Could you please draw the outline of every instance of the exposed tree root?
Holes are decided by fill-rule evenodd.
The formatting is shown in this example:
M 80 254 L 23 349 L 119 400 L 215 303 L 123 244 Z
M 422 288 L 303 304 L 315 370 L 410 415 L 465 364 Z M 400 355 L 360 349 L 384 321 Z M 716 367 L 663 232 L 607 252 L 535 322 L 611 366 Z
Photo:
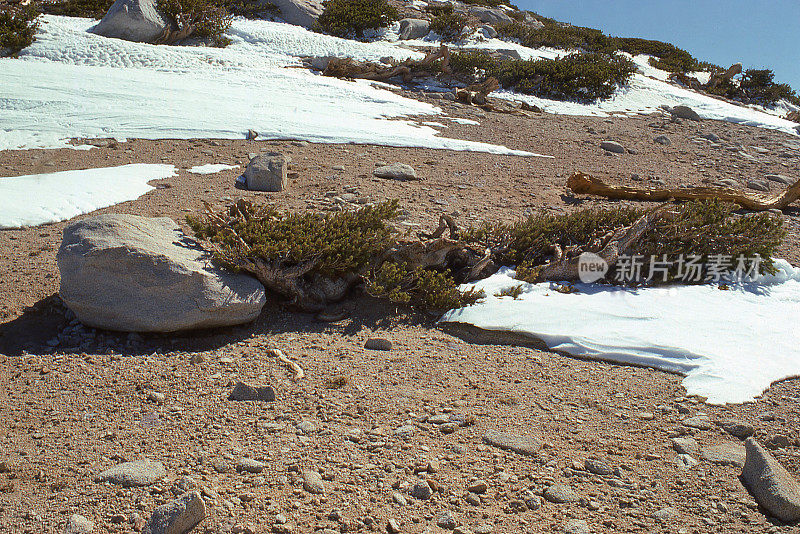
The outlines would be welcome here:
M 611 199 L 652 201 L 661 202 L 676 200 L 682 201 L 714 199 L 734 203 L 744 208 L 755 211 L 765 211 L 771 209 L 784 209 L 800 198 L 800 179 L 777 195 L 770 195 L 744 192 L 733 188 L 719 187 L 664 188 L 656 189 L 608 185 L 599 179 L 577 171 L 567 181 L 567 187 L 577 194 L 586 194 L 605 197 Z

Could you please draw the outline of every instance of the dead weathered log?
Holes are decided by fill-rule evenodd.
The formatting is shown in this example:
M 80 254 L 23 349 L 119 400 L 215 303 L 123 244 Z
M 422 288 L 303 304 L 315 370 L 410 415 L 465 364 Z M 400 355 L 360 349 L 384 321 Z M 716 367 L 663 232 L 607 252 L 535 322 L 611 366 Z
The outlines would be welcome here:
M 734 203 L 744 208 L 755 211 L 764 211 L 772 209 L 784 209 L 800 198 L 800 179 L 778 194 L 772 195 L 753 193 L 749 193 L 736 189 L 724 187 L 706 187 L 702 186 L 683 188 L 642 188 L 608 185 L 599 179 L 577 171 L 567 181 L 568 188 L 577 194 L 585 194 L 599 196 L 611 199 L 665 202 L 675 200 L 679 201 L 702 200 L 717 200 Z
M 574 281 L 579 280 L 579 266 L 581 259 L 580 252 L 593 252 L 607 263 L 610 268 L 617 264 L 619 257 L 630 253 L 645 233 L 654 227 L 658 221 L 668 213 L 665 205 L 644 214 L 630 226 L 621 228 L 605 237 L 599 250 L 575 248 L 572 255 L 565 254 L 558 245 L 554 246 L 554 258 L 548 263 L 540 267 L 535 278 L 529 281 L 535 282 L 554 281 Z

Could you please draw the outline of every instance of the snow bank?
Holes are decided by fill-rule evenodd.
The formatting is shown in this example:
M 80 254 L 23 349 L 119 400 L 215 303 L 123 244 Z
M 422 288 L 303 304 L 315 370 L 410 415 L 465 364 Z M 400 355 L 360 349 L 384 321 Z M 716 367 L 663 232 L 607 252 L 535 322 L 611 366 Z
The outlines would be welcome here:
M 119 137 L 153 139 L 174 138 L 243 138 L 248 128 L 258 131 L 260 139 L 281 138 L 303 139 L 314 142 L 358 143 L 465 150 L 529 156 L 534 154 L 489 144 L 439 137 L 435 129 L 406 120 L 390 120 L 412 115 L 436 115 L 442 112 L 434 106 L 402 97 L 364 82 L 350 82 L 316 75 L 301 67 L 297 55 L 340 55 L 375 61 L 388 56 L 400 59 L 422 55 L 387 43 L 362 43 L 321 35 L 287 24 L 237 19 L 229 32 L 233 43 L 226 48 L 158 46 L 106 38 L 86 32 L 95 21 L 63 17 L 45 16 L 36 43 L 22 51 L 19 59 L 0 59 L 0 125 L 0 150 L 39 147 L 61 147 L 69 137 Z
M 711 403 L 738 403 L 752 400 L 776 381 L 800 374 L 800 331 L 796 323 L 800 313 L 800 270 L 779 259 L 780 272 L 774 276 L 764 276 L 757 282 L 742 284 L 727 292 L 710 285 L 630 289 L 590 284 L 577 284 L 578 294 L 563 294 L 553 290 L 550 284 L 523 284 L 523 293 L 518 300 L 493 296 L 504 288 L 521 284 L 508 269 L 469 286 L 485 290 L 487 297 L 481 304 L 445 313 L 441 321 L 469 323 L 484 329 L 518 332 L 541 339 L 552 349 L 583 357 L 649 366 L 685 375 L 683 384 L 689 394 L 705 395 Z
M 196 174 L 214 174 L 226 170 L 231 169 L 238 168 L 238 165 L 216 164 L 204 164 L 206 165 L 194 166 L 188 169 L 188 172 Z
M 61 221 L 108 206 L 135 199 L 153 189 L 147 181 L 175 176 L 175 167 L 171 165 L 155 164 L 129 164 L 124 166 L 58 172 L 54 173 L 11 177 L 0 177 L 0 229 L 17 228 Z
M 673 106 L 680 105 L 689 106 L 699 114 L 701 118 L 718 120 L 758 127 L 779 130 L 786 133 L 797 135 L 796 124 L 777 115 L 785 110 L 779 105 L 772 113 L 758 106 L 748 106 L 732 104 L 667 82 L 668 73 L 650 66 L 648 62 L 649 56 L 641 55 L 632 58 L 642 72 L 633 75 L 628 87 L 619 88 L 613 97 L 607 100 L 587 104 L 557 101 L 505 91 L 494 92 L 493 96 L 516 101 L 523 101 L 540 107 L 546 112 L 556 114 L 594 116 L 607 116 L 614 113 L 633 114 L 644 114 L 656 112 L 663 105 Z

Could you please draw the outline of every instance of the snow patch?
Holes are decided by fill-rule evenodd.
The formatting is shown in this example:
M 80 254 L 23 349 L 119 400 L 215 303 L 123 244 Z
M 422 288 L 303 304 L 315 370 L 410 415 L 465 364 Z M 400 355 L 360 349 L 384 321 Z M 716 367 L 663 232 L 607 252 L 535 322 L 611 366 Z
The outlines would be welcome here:
M 189 169 L 188 168 L 188 172 L 196 174 L 215 174 L 225 170 L 238 168 L 238 165 L 216 164 L 206 164 L 204 165 L 194 166 Z
M 757 282 L 740 284 L 725 292 L 714 285 L 673 286 L 633 289 L 593 284 L 577 284 L 578 294 L 564 294 L 553 290 L 550 283 L 527 284 L 514 279 L 514 271 L 507 268 L 488 278 L 467 286 L 485 290 L 486 299 L 475 306 L 449 311 L 441 321 L 468 323 L 484 329 L 516 332 L 542 339 L 550 348 L 578 356 L 653 367 L 684 375 L 683 384 L 689 394 L 704 395 L 714 404 L 747 402 L 764 392 L 773 382 L 800 375 L 800 331 L 795 324 L 800 312 L 800 269 L 778 259 L 779 274 L 761 277 Z M 503 289 L 520 285 L 524 288 L 519 299 L 494 296 Z
M 153 164 L 129 164 L 124 166 L 55 172 L 53 173 L 0 178 L 0 229 L 18 228 L 62 221 L 125 201 L 134 200 L 154 188 L 147 183 L 152 180 L 163 179 L 176 175 L 173 165 Z

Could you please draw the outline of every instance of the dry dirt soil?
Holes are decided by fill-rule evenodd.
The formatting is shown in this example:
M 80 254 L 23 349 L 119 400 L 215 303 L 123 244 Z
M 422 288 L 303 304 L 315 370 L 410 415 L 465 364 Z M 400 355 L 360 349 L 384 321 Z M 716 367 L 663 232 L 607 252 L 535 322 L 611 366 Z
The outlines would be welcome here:
M 327 323 L 270 302 L 255 323 L 222 330 L 143 336 L 78 329 L 58 300 L 59 275 L 55 257 L 66 222 L 0 233 L 0 532 L 62 532 L 71 513 L 91 518 L 98 533 L 133 532 L 156 508 L 192 486 L 202 491 L 208 511 L 197 532 L 386 532 L 389 519 L 404 533 L 440 532 L 507 533 L 581 532 L 583 519 L 591 532 L 798 532 L 798 526 L 784 525 L 759 508 L 740 480 L 740 442 L 715 423 L 729 418 L 751 427 L 759 441 L 775 443 L 775 454 L 794 475 L 800 475 L 798 380 L 777 383 L 753 404 L 716 406 L 685 396 L 680 377 L 655 370 L 570 358 L 514 339 L 440 328 L 433 318 L 362 296 L 339 306 L 343 319 Z M 450 116 L 476 119 L 481 126 L 450 124 L 444 135 L 493 143 L 555 156 L 551 159 L 361 145 L 323 145 L 289 141 L 176 140 L 105 142 L 92 151 L 38 150 L 0 152 L 0 177 L 133 163 L 169 163 L 181 168 L 176 177 L 154 182 L 156 189 L 136 200 L 97 211 L 172 217 L 180 223 L 206 201 L 218 206 L 242 197 L 271 202 L 288 209 L 335 209 L 335 205 L 399 198 L 409 227 L 433 228 L 441 213 L 458 213 L 458 221 L 513 220 L 537 209 L 563 211 L 615 202 L 571 196 L 563 184 L 576 169 L 618 184 L 697 185 L 731 177 L 741 183 L 772 173 L 800 178 L 800 143 L 796 136 L 720 122 L 673 122 L 664 116 L 585 118 L 532 114 L 528 117 L 490 112 L 436 100 Z M 206 163 L 246 164 L 251 153 L 278 151 L 291 156 L 291 179 L 284 193 L 254 193 L 233 187 L 241 168 L 210 175 L 189 174 L 185 168 Z M 96 473 L 124 461 L 145 458 L 164 463 L 167 476 L 147 486 L 128 488 L 94 480 Z M 275 402 L 230 402 L 227 397 L 237 380 L 275 387 Z M 533 456 L 503 450 L 484 442 L 491 431 L 505 432 L 542 445 Z M 800 262 L 800 209 L 793 207 L 783 213 L 789 236 L 780 254 L 796 265 Z M 412 164 L 421 180 L 401 183 L 374 178 L 371 172 L 380 161 Z M 689 450 L 697 465 L 679 468 L 672 437 L 694 437 L 700 450 Z M 306 371 L 296 382 L 287 366 L 268 354 L 269 348 L 279 348 Z M 302 483 L 308 469 L 322 474 L 324 493 L 311 493 Z M 363 344 L 374 336 L 391 340 L 391 351 L 366 350 Z M 618 141 L 630 152 L 610 155 L 598 146 L 604 140 Z M 264 471 L 251 473 L 236 468 L 243 457 L 261 462 Z M 431 491 L 428 500 L 410 495 L 423 484 Z M 557 489 L 572 502 L 551 502 Z M 660 134 L 670 138 L 670 145 L 653 143 Z

